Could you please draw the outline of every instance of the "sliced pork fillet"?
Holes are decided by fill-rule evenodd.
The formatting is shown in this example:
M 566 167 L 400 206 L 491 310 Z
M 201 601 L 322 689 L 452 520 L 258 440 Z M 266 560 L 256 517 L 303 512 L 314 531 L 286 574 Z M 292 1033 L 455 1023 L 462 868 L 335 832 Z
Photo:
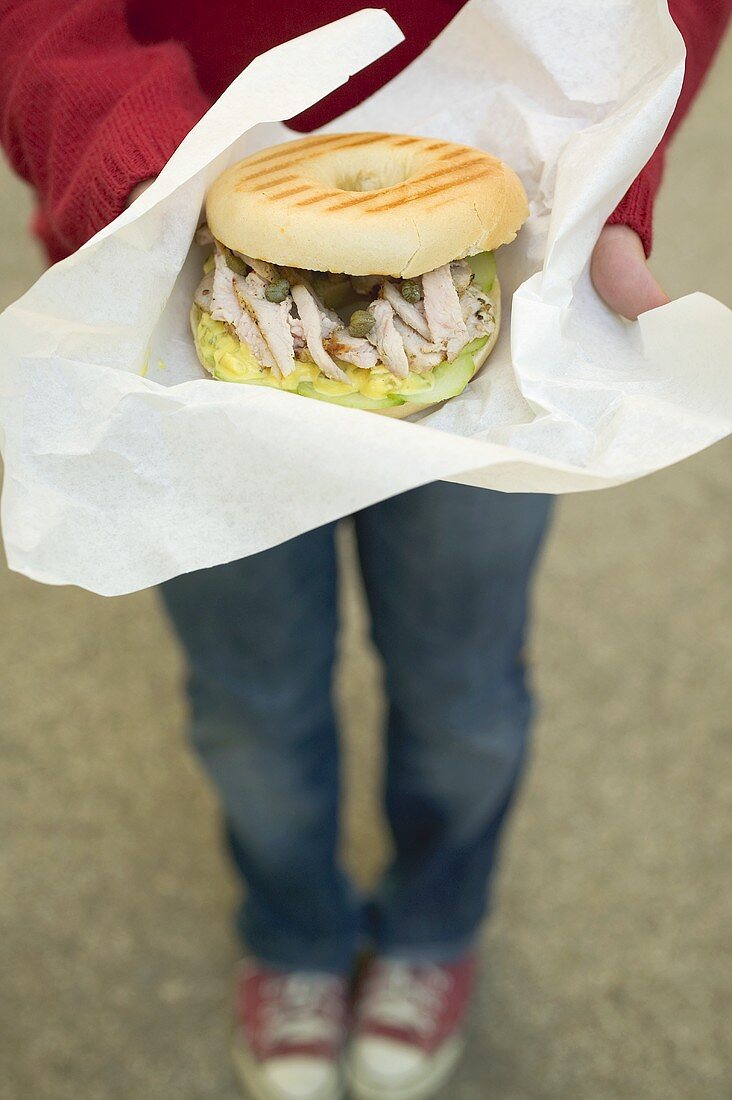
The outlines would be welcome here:
M 344 371 L 338 366 L 325 349 L 323 345 L 323 335 L 321 323 L 322 318 L 315 299 L 309 290 L 302 283 L 291 286 L 291 293 L 302 322 L 306 344 L 314 362 L 327 377 L 336 381 L 348 382 L 348 378 Z
M 276 267 L 269 262 L 250 257 L 238 252 L 233 253 L 248 266 L 267 283 L 276 282 L 280 277 L 279 273 Z
M 310 288 L 310 294 L 316 305 L 320 314 L 321 330 L 324 337 L 328 337 L 344 326 L 344 323 L 340 316 L 333 310 L 327 307 L 322 300 L 314 290 Z
M 370 369 L 377 365 L 378 359 L 378 353 L 371 343 L 363 338 L 352 336 L 345 327 L 342 326 L 323 339 L 324 346 L 331 355 L 364 369 Z
M 473 283 L 460 299 L 462 317 L 467 320 L 468 316 L 476 312 L 476 310 L 491 311 L 495 311 L 495 306 L 491 295 L 482 290 L 476 283 Z
M 459 297 L 467 290 L 473 278 L 473 273 L 472 269 L 467 261 L 463 259 L 461 260 L 453 261 L 450 266 L 452 279 Z
M 410 371 L 421 373 L 431 370 L 444 360 L 444 354 L 437 345 L 425 341 L 423 337 L 403 322 L 400 317 L 394 316 L 394 325 L 402 341 L 408 359 Z
M 304 327 L 300 318 L 290 313 L 288 318 L 288 322 L 293 338 L 294 346 L 296 350 L 300 350 L 306 346 Z
M 234 273 L 228 266 L 223 252 L 217 250 L 215 254 L 211 300 L 211 314 L 213 319 L 223 321 L 235 327 L 239 320 L 243 307 L 236 294 L 233 281 Z
M 202 279 L 197 288 L 194 297 L 194 303 L 204 310 L 211 311 L 211 299 L 213 288 L 213 282 L 214 276 L 212 271 L 209 271 Z
M 279 368 L 253 316 L 247 309 L 243 307 L 241 316 L 235 328 L 236 335 L 241 342 L 247 345 L 258 362 L 263 366 L 272 369 L 273 373 L 279 375 Z
M 384 280 L 382 295 L 391 305 L 398 317 L 426 340 L 431 340 L 431 335 L 424 312 L 423 308 L 405 300 L 397 286 L 388 280 Z
M 297 365 L 295 358 L 293 336 L 289 323 L 290 310 L 292 303 L 289 297 L 280 303 L 274 303 L 267 300 L 264 295 L 264 284 L 257 274 L 251 274 L 243 279 L 235 279 L 235 288 L 243 304 L 256 322 L 283 377 L 289 375 Z
M 468 341 L 468 331 L 462 315 L 459 298 L 451 276 L 450 265 L 446 264 L 424 274 L 422 280 L 425 314 L 433 341 L 446 347 L 448 361 L 452 362 Z
M 378 299 L 370 304 L 369 309 L 373 314 L 375 319 L 374 328 L 368 338 L 375 344 L 382 362 L 396 377 L 407 377 L 409 372 L 409 364 L 404 345 L 394 323 L 394 312 L 390 303 L 384 299 Z
M 496 328 L 495 307 L 489 296 L 473 283 L 461 298 L 461 309 L 463 318 L 466 324 L 469 340 L 486 335 L 490 335 Z
M 333 311 L 324 306 L 322 302 L 315 293 L 311 295 L 319 313 L 321 329 L 324 338 L 329 337 L 344 326 L 343 320 Z
M 311 280 L 312 273 L 303 271 L 295 268 L 281 267 L 282 276 L 290 282 L 291 286 L 300 285 L 306 289 L 318 309 L 320 316 L 321 337 L 326 337 L 343 326 L 343 321 L 335 311 L 326 306 L 316 291 Z
M 224 254 L 217 250 L 215 257 L 215 265 L 212 274 L 212 287 L 210 307 L 212 319 L 226 322 L 233 327 L 238 339 L 246 344 L 260 363 L 265 367 L 276 368 L 276 364 L 255 322 L 243 305 L 236 291 L 235 274 L 227 265 Z

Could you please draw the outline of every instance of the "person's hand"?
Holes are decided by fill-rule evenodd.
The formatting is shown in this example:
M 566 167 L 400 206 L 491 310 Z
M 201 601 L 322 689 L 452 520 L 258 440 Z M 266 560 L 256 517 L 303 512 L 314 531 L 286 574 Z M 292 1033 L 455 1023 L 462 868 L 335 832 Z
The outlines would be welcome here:
M 152 183 L 153 179 L 151 178 L 136 185 L 130 193 L 125 203 L 125 209 L 129 207 Z
M 636 232 L 622 224 L 604 226 L 593 251 L 590 269 L 593 284 L 601 298 L 614 310 L 630 320 L 635 320 L 639 314 L 669 302 L 669 298 L 660 286 L 648 267 L 642 243 Z

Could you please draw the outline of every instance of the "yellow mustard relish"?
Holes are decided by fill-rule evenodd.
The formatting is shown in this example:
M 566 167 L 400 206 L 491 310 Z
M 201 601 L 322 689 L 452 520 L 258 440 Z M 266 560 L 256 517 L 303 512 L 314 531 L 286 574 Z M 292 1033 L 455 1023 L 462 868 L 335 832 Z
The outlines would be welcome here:
M 218 379 L 223 381 L 265 385 L 294 393 L 302 383 L 309 382 L 317 393 L 331 398 L 358 393 L 365 397 L 378 400 L 390 394 L 411 395 L 431 389 L 434 381 L 432 370 L 419 375 L 410 371 L 408 378 L 399 378 L 386 370 L 358 368 L 340 359 L 335 360 L 348 377 L 348 383 L 326 379 L 315 363 L 298 363 L 295 369 L 285 378 L 276 378 L 270 370 L 260 365 L 247 345 L 239 340 L 222 321 L 214 320 L 208 312 L 197 307 L 198 313 L 196 340 L 202 357 L 211 373 Z

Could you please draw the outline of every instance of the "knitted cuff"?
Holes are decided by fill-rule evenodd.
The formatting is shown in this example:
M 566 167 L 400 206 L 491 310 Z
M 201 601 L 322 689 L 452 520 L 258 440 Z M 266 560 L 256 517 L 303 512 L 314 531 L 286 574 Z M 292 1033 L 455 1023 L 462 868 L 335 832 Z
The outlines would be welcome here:
M 607 224 L 623 224 L 628 226 L 639 235 L 647 258 L 650 254 L 652 246 L 653 222 L 653 206 L 655 195 L 655 189 L 650 182 L 648 173 L 645 168 L 634 181 L 616 208 L 607 220 Z
M 133 121 L 125 118 L 124 133 L 110 145 L 101 150 L 97 164 L 99 169 L 86 195 L 86 215 L 88 236 L 92 235 L 119 215 L 124 208 L 130 194 L 136 185 L 157 176 L 187 134 L 202 115 L 169 104 L 166 111 L 143 117 L 137 116 Z
M 187 66 L 177 64 L 179 58 L 165 57 L 168 64 L 157 68 L 154 79 L 135 85 L 119 102 L 102 123 L 68 183 L 61 201 L 54 211 L 52 230 L 56 242 L 49 250 L 55 258 L 73 251 L 121 213 L 131 191 L 136 185 L 157 175 L 186 135 L 203 115 L 209 104 L 187 71 Z M 48 247 L 51 242 L 43 224 L 38 226 Z

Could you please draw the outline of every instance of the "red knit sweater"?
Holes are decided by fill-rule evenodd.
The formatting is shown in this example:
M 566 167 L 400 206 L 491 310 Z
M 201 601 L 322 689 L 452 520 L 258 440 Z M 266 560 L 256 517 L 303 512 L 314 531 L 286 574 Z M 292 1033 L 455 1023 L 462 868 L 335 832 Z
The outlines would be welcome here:
M 313 0 L 300 4 L 255 4 L 249 0 L 216 0 L 214 19 L 210 3 L 199 0 L 0 0 L 0 138 L 15 170 L 35 188 L 39 203 L 35 226 L 53 260 L 70 253 L 118 214 L 135 184 L 156 175 L 190 128 L 250 60 L 270 47 L 363 7 L 365 0 Z M 686 41 L 688 55 L 683 90 L 665 138 L 609 220 L 627 224 L 639 233 L 648 254 L 651 246 L 652 205 L 661 179 L 665 147 L 701 84 L 732 10 L 732 0 L 670 0 L 670 10 Z M 296 130 L 307 131 L 331 121 L 381 87 L 427 47 L 461 7 L 461 0 L 385 0 L 384 5 L 406 34 L 406 41 L 289 124 Z

